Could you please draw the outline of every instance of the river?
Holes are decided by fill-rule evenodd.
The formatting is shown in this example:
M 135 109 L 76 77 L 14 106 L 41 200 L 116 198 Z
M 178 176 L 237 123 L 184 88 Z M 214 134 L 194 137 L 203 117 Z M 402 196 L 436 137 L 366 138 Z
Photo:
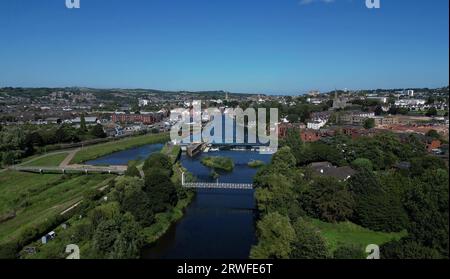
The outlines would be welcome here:
M 171 227 L 167 233 L 152 246 L 145 248 L 142 252 L 142 258 L 161 259 L 191 259 L 206 258 L 211 259 L 218 258 L 243 259 L 248 258 L 250 249 L 255 242 L 255 206 L 253 190 L 211 190 L 198 190 L 194 199 L 187 209 L 182 219 Z M 271 155 L 265 155 L 249 151 L 216 151 L 218 152 L 202 153 L 194 158 L 182 155 L 180 160 L 183 166 L 200 181 L 215 181 L 210 176 L 210 169 L 201 164 L 200 159 L 204 156 L 224 156 L 232 158 L 236 165 L 232 173 L 220 173 L 219 182 L 252 183 L 253 177 L 258 169 L 248 167 L 247 163 L 252 160 L 270 161 Z M 137 160 L 139 155 L 145 157 L 161 148 L 159 145 L 149 145 L 115 153 L 89 162 L 91 164 L 111 164 L 119 162 L 123 163 L 127 160 Z

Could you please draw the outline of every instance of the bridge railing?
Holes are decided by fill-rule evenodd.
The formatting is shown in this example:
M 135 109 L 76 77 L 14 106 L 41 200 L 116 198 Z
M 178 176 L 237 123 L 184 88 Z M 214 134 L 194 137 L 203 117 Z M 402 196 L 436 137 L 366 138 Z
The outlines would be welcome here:
M 214 183 L 196 182 L 193 182 L 189 183 L 184 183 L 183 186 L 185 188 L 208 189 L 253 189 L 253 184 L 245 183 Z

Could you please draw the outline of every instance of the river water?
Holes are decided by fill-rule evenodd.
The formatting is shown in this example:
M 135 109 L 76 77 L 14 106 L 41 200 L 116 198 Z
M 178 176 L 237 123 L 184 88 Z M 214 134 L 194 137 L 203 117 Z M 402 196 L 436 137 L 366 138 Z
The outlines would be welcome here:
M 194 199 L 187 209 L 182 219 L 171 227 L 167 233 L 153 246 L 145 248 L 142 252 L 142 258 L 189 259 L 207 258 L 211 259 L 218 258 L 243 259 L 248 258 L 250 249 L 255 242 L 255 203 L 253 190 L 233 190 L 203 189 L 198 191 Z M 202 153 L 193 159 L 182 154 L 181 159 L 182 165 L 200 181 L 216 181 L 210 177 L 210 169 L 202 165 L 200 161 L 203 156 L 223 156 L 232 158 L 236 165 L 232 173 L 220 173 L 219 182 L 252 183 L 255 174 L 257 169 L 248 167 L 248 162 L 252 160 L 259 160 L 269 163 L 271 156 L 249 151 L 217 151 L 219 152 Z M 146 157 L 153 152 L 158 151 L 161 147 L 157 145 L 149 145 L 134 149 L 130 149 L 128 153 L 124 151 L 109 155 L 90 162 L 90 164 L 111 164 L 119 162 L 123 163 L 127 160 L 136 160 L 138 155 Z

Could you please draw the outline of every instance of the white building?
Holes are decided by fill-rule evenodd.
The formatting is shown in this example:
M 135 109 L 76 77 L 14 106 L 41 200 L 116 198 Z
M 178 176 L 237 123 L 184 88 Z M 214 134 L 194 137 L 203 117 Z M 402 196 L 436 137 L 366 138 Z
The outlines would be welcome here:
M 327 121 L 322 119 L 318 120 L 309 121 L 307 124 L 307 128 L 310 129 L 315 130 L 319 130 L 324 126 L 326 125 Z
M 150 100 L 144 99 L 138 99 L 138 103 L 139 107 L 141 107 L 148 106 L 150 102 Z
M 314 98 L 307 98 L 307 102 L 311 104 L 319 105 L 319 104 L 323 103 L 324 99 Z
M 396 106 L 400 107 L 404 107 L 415 108 L 423 106 L 426 104 L 426 100 L 422 99 L 400 99 L 402 100 L 397 100 L 395 103 Z

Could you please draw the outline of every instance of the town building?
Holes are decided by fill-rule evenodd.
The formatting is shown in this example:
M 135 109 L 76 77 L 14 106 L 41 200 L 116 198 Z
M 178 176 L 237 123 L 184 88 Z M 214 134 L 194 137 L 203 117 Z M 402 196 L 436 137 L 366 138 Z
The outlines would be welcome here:
M 346 113 L 339 116 L 339 122 L 344 125 L 357 125 L 361 126 L 363 125 L 365 120 L 369 118 L 375 118 L 375 113 L 373 112 L 348 112 L 350 113 Z
M 112 122 L 117 123 L 141 123 L 149 125 L 157 122 L 162 120 L 162 116 L 160 114 L 156 113 L 148 113 L 134 114 L 118 113 L 114 113 L 111 117 Z

